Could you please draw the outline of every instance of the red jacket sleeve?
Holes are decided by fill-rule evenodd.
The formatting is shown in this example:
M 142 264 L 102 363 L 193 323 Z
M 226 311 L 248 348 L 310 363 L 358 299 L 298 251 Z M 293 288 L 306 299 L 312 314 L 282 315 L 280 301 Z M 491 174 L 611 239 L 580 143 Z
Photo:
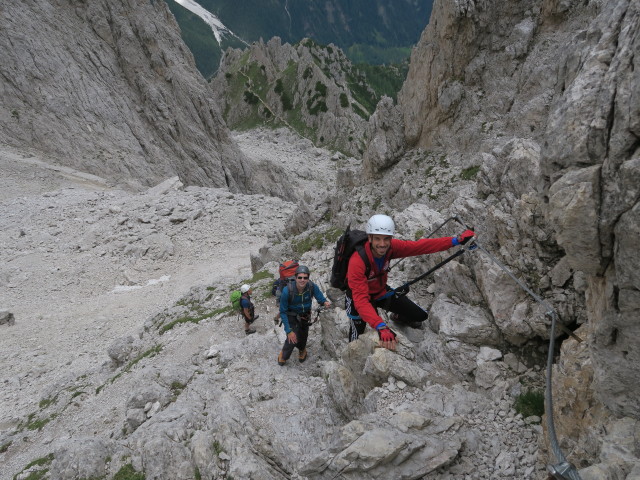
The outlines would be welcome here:
M 441 237 L 439 238 L 427 238 L 414 241 L 401 240 L 397 239 L 392 239 L 391 244 L 391 258 L 400 258 L 417 255 L 434 253 L 446 250 L 453 246 L 452 241 L 453 237 Z

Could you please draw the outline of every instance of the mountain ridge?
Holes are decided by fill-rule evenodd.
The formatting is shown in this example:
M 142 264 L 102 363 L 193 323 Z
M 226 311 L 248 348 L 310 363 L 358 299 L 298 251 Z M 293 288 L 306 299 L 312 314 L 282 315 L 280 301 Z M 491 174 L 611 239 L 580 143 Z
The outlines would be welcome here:
M 267 4 L 257 1 L 245 1 L 242 9 L 237 8 L 237 3 L 226 0 L 203 0 L 198 3 L 248 43 L 262 39 L 266 41 L 277 36 L 285 43 L 296 43 L 305 38 L 310 38 L 318 43 L 326 45 L 331 43 L 340 47 L 354 63 L 387 64 L 399 64 L 409 56 L 410 50 L 419 38 L 420 33 L 428 22 L 432 6 L 432 0 L 402 0 L 392 4 L 378 0 L 373 7 L 369 1 L 360 0 L 347 2 L 336 0 L 325 2 L 306 2 L 278 1 Z M 212 42 L 202 35 L 198 40 L 191 33 L 199 28 L 195 19 L 183 14 L 175 0 L 166 0 L 181 28 L 184 39 L 194 53 L 198 66 L 206 79 L 214 74 L 223 51 L 228 47 L 239 48 L 238 43 L 225 38 L 221 41 Z M 202 48 L 206 43 L 208 50 Z

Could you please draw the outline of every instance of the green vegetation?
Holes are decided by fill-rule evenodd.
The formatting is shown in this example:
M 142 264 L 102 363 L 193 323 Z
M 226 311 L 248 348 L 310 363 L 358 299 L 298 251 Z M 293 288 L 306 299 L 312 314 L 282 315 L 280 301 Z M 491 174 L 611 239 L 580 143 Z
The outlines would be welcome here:
M 255 105 L 259 103 L 260 101 L 259 97 L 247 90 L 245 91 L 244 92 L 244 101 L 249 104 L 251 105 Z
M 267 271 L 265 270 L 261 270 L 257 272 L 250 279 L 242 283 L 248 283 L 250 284 L 255 283 L 263 279 L 270 278 L 271 278 L 271 274 Z
M 162 325 L 159 329 L 161 335 L 174 328 L 175 326 L 186 323 L 194 323 L 196 324 L 203 320 L 213 317 L 221 313 L 227 312 L 232 310 L 232 305 L 219 308 L 204 314 L 194 316 L 190 315 L 186 315 L 178 318 L 168 323 Z
M 57 401 L 58 397 L 58 395 L 57 395 L 52 398 L 50 398 L 42 399 L 39 403 L 39 407 L 42 409 L 46 408 Z
M 371 45 L 361 44 L 353 44 L 345 50 L 346 55 L 355 63 L 366 63 L 372 65 L 396 64 L 407 61 L 411 53 L 411 46 L 383 48 Z
M 186 386 L 187 385 L 185 385 L 178 381 L 174 381 L 170 386 L 170 389 L 175 396 L 178 396 Z
M 537 416 L 541 417 L 544 413 L 544 392 L 539 390 L 529 390 L 517 397 L 514 407 L 516 411 L 524 417 Z
M 198 16 L 174 2 L 168 1 L 167 4 L 181 27 L 181 33 L 184 41 L 193 55 L 198 69 L 205 78 L 211 78 L 215 73 L 221 58 L 221 49 L 212 32 L 210 27 Z
M 196 324 L 202 321 L 216 316 L 220 314 L 232 312 L 233 308 L 231 304 L 227 304 L 214 310 L 209 310 L 202 306 L 198 300 L 185 298 L 178 301 L 176 305 L 184 307 L 187 311 L 183 314 L 166 323 L 162 323 L 157 327 L 161 335 L 179 325 L 187 323 L 192 323 Z M 253 285 L 261 280 L 272 277 L 272 274 L 265 270 L 260 270 L 254 274 L 251 278 L 243 280 L 237 284 L 233 284 L 229 286 L 229 290 L 238 290 L 242 284 L 248 284 Z M 204 299 L 208 301 L 212 298 L 213 292 Z M 211 291 L 215 290 L 215 287 L 208 287 L 207 290 Z
M 356 110 L 356 105 L 352 105 L 354 111 L 368 120 L 369 116 L 374 112 L 380 97 L 372 90 L 368 84 L 365 76 L 360 72 L 356 70 L 355 72 L 350 72 L 347 76 L 347 85 L 351 92 L 353 97 L 366 111 L 365 117 Z M 363 111 L 359 107 L 358 110 Z
M 309 115 L 316 116 L 328 111 L 330 85 L 338 81 L 332 74 L 337 68 L 343 71 L 346 82 L 336 83 L 339 89 L 337 101 L 342 109 L 350 109 L 365 121 L 369 119 L 383 94 L 395 98 L 406 76 L 407 65 L 362 65 L 354 67 L 342 51 L 320 44 L 309 38 L 298 44 L 307 48 L 318 68 L 308 64 L 303 70 L 292 59 L 276 76 L 275 80 L 267 82 L 264 65 L 252 59 L 247 49 L 242 53 L 234 63 L 228 64 L 225 78 L 227 83 L 226 94 L 227 101 L 223 115 L 230 128 L 236 130 L 245 130 L 263 126 L 274 128 L 286 125 L 312 141 L 350 155 L 362 140 L 350 135 L 348 143 L 343 136 L 339 139 L 319 138 L 315 122 L 309 120 Z M 269 88 L 279 99 L 279 103 L 269 94 Z M 317 76 L 320 69 L 326 77 Z M 304 92 L 299 91 L 303 85 L 307 86 Z M 267 104 L 267 99 L 271 100 L 272 104 Z M 295 103 L 293 99 L 302 99 Z M 237 105 L 244 105 L 238 110 Z M 362 146 L 358 151 L 363 152 Z
M 425 234 L 426 233 L 424 229 L 420 229 L 416 231 L 414 235 L 414 239 L 417 240 L 423 238 Z
M 352 104 L 352 108 L 354 112 L 362 118 L 368 121 L 369 115 L 356 104 Z
M 473 178 L 475 178 L 480 169 L 480 166 L 472 166 L 465 169 L 461 172 L 460 177 L 464 180 L 470 180 Z
M 380 65 L 397 64 L 409 58 L 411 47 L 417 43 L 430 17 L 433 2 L 389 3 L 382 14 L 372 7 L 370 0 L 352 0 L 339 5 L 333 15 L 329 15 L 315 2 L 289 2 L 289 9 L 283 9 L 283 2 L 266 2 L 258 0 L 246 0 L 240 10 L 234 0 L 201 0 L 200 4 L 215 15 L 235 33 L 249 43 L 262 39 L 266 41 L 275 36 L 281 37 L 283 43 L 295 44 L 305 38 L 311 38 L 322 44 L 332 43 L 340 47 L 353 62 Z M 181 35 L 194 57 L 197 67 L 205 78 L 210 78 L 219 65 L 222 54 L 228 47 L 243 48 L 248 46 L 230 35 L 223 35 L 220 46 L 210 28 L 205 22 L 175 1 L 166 0 L 180 27 Z M 330 55 L 336 48 L 326 47 Z
M 328 109 L 325 100 L 327 93 L 327 86 L 317 80 L 314 91 L 317 92 L 307 100 L 306 105 L 308 110 L 311 115 L 316 115 L 320 112 L 326 112 Z
M 29 430 L 36 430 L 40 431 L 46 424 L 57 417 L 57 414 L 52 414 L 51 416 L 44 418 L 36 418 L 36 413 L 31 413 L 28 417 L 26 428 Z
M 276 86 L 273 91 L 279 95 L 281 99 L 283 111 L 293 110 L 293 103 L 290 96 L 286 90 L 284 89 L 283 82 L 280 77 L 276 82 Z
M 396 65 L 372 65 L 361 63 L 354 66 L 364 75 L 368 84 L 376 93 L 379 98 L 385 95 L 397 100 L 397 94 L 401 88 L 407 75 L 409 66 L 407 62 Z
M 1 445 L 0 446 L 0 453 L 5 453 L 11 445 L 12 443 L 13 442 L 9 441 Z
M 112 480 L 145 480 L 145 475 L 142 473 L 136 471 L 131 464 L 125 464 L 115 475 Z
M 342 231 L 334 227 L 325 232 L 319 233 L 313 233 L 303 238 L 295 240 L 292 243 L 293 250 L 296 254 L 301 255 L 306 252 L 315 249 L 319 249 L 328 243 L 334 243 L 342 233 Z
M 39 480 L 45 477 L 49 470 L 48 466 L 49 467 L 54 458 L 53 454 L 49 454 L 45 457 L 42 457 L 35 460 L 26 465 L 19 474 L 15 475 L 14 480 L 20 476 L 23 480 Z M 27 477 L 21 476 L 21 473 L 26 471 L 36 466 L 39 467 L 47 467 L 41 469 L 30 472 Z
M 221 444 L 217 440 L 215 441 L 214 441 L 212 445 L 213 449 L 216 454 L 216 455 L 220 455 L 220 453 L 224 452 L 224 450 Z

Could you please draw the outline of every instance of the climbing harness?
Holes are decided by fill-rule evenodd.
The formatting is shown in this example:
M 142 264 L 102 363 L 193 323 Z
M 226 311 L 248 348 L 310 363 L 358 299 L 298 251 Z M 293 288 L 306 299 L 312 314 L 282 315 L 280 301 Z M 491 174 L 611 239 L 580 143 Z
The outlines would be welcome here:
M 502 270 L 506 273 L 527 293 L 538 303 L 546 309 L 545 314 L 551 318 L 550 337 L 547 360 L 546 375 L 545 410 L 547 421 L 547 426 L 551 448 L 556 459 L 557 463 L 547 465 L 547 470 L 552 477 L 557 480 L 582 480 L 574 466 L 566 460 L 566 458 L 561 450 L 557 440 L 553 417 L 553 409 L 551 385 L 554 345 L 555 347 L 555 329 L 557 324 L 558 316 L 554 309 L 545 301 L 541 297 L 537 295 L 512 273 L 473 238 L 469 243 L 473 242 L 476 248 L 485 254 Z M 573 338 L 580 342 L 583 340 L 572 332 L 561 325 L 562 329 Z M 455 216 L 455 220 L 464 227 L 468 228 L 459 216 Z

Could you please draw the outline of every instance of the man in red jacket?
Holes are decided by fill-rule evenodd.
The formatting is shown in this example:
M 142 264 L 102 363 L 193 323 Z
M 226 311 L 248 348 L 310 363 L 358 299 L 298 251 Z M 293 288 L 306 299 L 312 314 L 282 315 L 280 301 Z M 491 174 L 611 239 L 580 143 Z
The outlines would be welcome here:
M 387 285 L 387 273 L 391 259 L 407 257 L 444 251 L 456 245 L 465 244 L 475 235 L 473 231 L 467 230 L 455 237 L 427 238 L 414 241 L 407 241 L 392 238 L 395 233 L 395 224 L 388 215 L 373 215 L 366 224 L 366 231 L 369 240 L 364 245 L 363 251 L 367 261 L 356 250 L 349 260 L 347 275 L 348 286 L 345 298 L 345 308 L 350 321 L 349 341 L 355 341 L 364 331 L 367 323 L 378 331 L 382 346 L 391 350 L 396 349 L 396 337 L 376 311 L 380 308 L 392 312 L 392 319 L 401 324 L 405 324 L 418 329 L 428 317 L 428 313 L 404 295 L 400 296 L 394 295 L 384 296 L 391 289 Z

